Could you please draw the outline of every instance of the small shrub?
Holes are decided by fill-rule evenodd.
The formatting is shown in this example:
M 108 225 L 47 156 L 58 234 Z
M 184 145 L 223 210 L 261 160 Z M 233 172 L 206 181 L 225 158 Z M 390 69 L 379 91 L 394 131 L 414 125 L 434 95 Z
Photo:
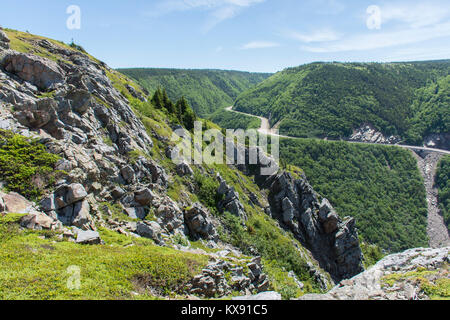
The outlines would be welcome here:
M 59 158 L 57 155 L 46 152 L 44 145 L 40 144 L 36 139 L 32 139 L 3 130 L 0 130 L 0 177 L 6 184 L 7 190 L 17 192 L 28 198 L 36 199 L 41 196 L 44 189 L 55 180 L 55 176 L 63 172 L 58 171 L 54 171 L 54 167 Z

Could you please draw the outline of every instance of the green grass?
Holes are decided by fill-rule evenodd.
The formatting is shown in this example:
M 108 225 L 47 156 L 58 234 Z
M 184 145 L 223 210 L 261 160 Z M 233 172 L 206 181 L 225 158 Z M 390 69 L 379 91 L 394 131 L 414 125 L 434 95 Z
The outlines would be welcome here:
M 449 265 L 448 264 L 439 270 L 431 271 L 424 268 L 418 268 L 417 270 L 404 273 L 393 273 L 382 278 L 382 285 L 391 287 L 400 282 L 407 281 L 419 283 L 421 288 L 425 294 L 433 300 L 450 300 L 450 279 L 448 276 Z M 436 280 L 432 279 L 437 276 Z
M 32 299 L 90 299 L 111 299 L 115 300 L 130 299 L 155 299 L 156 297 L 144 289 L 145 285 L 153 286 L 159 294 L 173 295 L 180 289 L 207 264 L 208 258 L 204 256 L 183 253 L 167 248 L 155 246 L 150 240 L 140 239 L 131 239 L 101 229 L 106 245 L 90 246 L 81 245 L 59 240 L 54 237 L 47 239 L 41 239 L 42 233 L 30 231 L 21 231 L 17 224 L 19 215 L 9 215 L 0 219 L 0 299 L 5 300 Z M 81 272 L 81 286 L 79 290 L 70 290 L 67 285 L 71 275 L 67 271 L 70 266 L 78 266 Z M 140 296 L 135 296 L 132 292 L 139 292 Z M 124 247 L 131 244 L 134 246 Z

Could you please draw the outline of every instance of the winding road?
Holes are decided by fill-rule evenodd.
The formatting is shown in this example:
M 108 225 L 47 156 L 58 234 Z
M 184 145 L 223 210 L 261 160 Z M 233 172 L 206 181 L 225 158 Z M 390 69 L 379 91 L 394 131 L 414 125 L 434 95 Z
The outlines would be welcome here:
M 412 146 L 399 144 L 391 145 L 383 144 L 387 146 L 394 146 L 399 147 L 413 151 L 413 155 L 417 159 L 419 170 L 424 180 L 427 197 L 428 213 L 428 220 L 427 231 L 429 239 L 429 243 L 430 247 L 435 248 L 450 246 L 450 237 L 442 215 L 439 208 L 438 197 L 438 193 L 435 184 L 435 177 L 438 163 L 443 155 L 450 155 L 450 151 L 425 147 Z M 269 119 L 262 117 L 233 110 L 232 105 L 225 110 L 236 113 L 261 119 L 261 126 L 258 130 L 259 133 L 267 135 L 276 136 L 281 138 L 296 139 L 302 138 L 280 135 L 278 134 L 278 130 L 274 130 L 270 125 Z M 357 144 L 376 145 L 381 145 L 376 143 L 349 141 L 346 142 Z M 426 151 L 425 157 L 421 157 L 416 152 Z
M 278 130 L 274 130 L 270 125 L 269 119 L 262 117 L 233 110 L 233 106 L 229 106 L 231 107 L 226 108 L 227 111 L 252 117 L 257 118 L 261 120 L 261 126 L 257 131 L 263 134 L 280 137 L 280 138 L 297 139 L 304 139 L 296 137 L 277 134 Z M 450 155 L 450 151 L 439 149 L 424 147 L 406 145 L 396 144 L 382 144 L 388 146 L 394 146 L 412 150 L 415 151 L 425 151 L 432 152 L 445 155 Z M 381 145 L 378 143 L 374 143 L 353 141 L 349 141 L 345 140 L 347 142 L 355 144 L 377 145 Z

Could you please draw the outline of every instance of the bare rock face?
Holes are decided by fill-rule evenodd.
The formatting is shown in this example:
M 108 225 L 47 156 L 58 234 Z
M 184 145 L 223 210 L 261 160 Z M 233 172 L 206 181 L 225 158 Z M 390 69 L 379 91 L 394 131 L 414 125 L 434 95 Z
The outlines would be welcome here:
M 450 150 L 450 133 L 443 133 L 439 134 L 431 134 L 426 137 L 425 136 L 424 144 L 426 147 L 433 148 L 448 150 Z
M 227 211 L 236 216 L 240 217 L 244 222 L 248 219 L 243 205 L 240 200 L 239 195 L 234 189 L 234 188 L 229 186 L 223 178 L 219 174 L 217 177 L 220 183 L 218 190 L 218 194 L 224 198 L 218 203 L 219 210 L 223 211 Z
M 9 49 L 9 44 L 10 40 L 7 36 L 5 32 L 0 28 L 0 50 L 3 49 Z
M 58 64 L 50 60 L 33 55 L 9 51 L 3 57 L 0 61 L 0 65 L 8 72 L 16 75 L 20 78 L 36 86 L 42 90 L 48 90 L 56 88 L 59 85 L 63 83 L 65 75 L 64 71 L 58 66 Z
M 298 240 L 310 250 L 323 269 L 329 272 L 335 281 L 349 278 L 363 271 L 362 261 L 363 257 L 360 247 L 354 219 L 350 218 L 341 219 L 327 199 L 319 200 L 319 196 L 305 178 L 298 180 L 293 179 L 290 173 L 283 172 L 267 178 L 261 185 L 269 190 L 269 199 L 271 215 L 276 219 L 286 228 L 291 231 Z
M 359 128 L 355 130 L 349 140 L 354 141 L 367 143 L 390 144 L 395 144 L 400 142 L 402 140 L 398 137 L 393 135 L 391 136 L 386 136 L 382 133 L 378 131 L 372 125 L 368 124 L 367 125 L 363 125 Z
M 425 300 L 429 299 L 421 286 L 422 281 L 418 278 L 425 279 L 430 283 L 434 283 L 440 279 L 448 279 L 449 273 L 448 267 L 450 262 L 449 252 L 450 247 L 437 249 L 426 249 L 422 248 L 409 250 L 404 252 L 388 256 L 381 260 L 373 267 L 349 280 L 342 281 L 341 283 L 326 294 L 322 295 L 309 294 L 301 297 L 301 300 Z M 393 283 L 389 283 L 388 278 L 394 279 Z
M 204 239 L 218 241 L 218 235 L 214 225 L 208 216 L 209 216 L 208 212 L 200 204 L 196 203 L 192 206 L 194 207 L 189 208 L 184 211 L 184 219 L 192 237 L 195 239 Z

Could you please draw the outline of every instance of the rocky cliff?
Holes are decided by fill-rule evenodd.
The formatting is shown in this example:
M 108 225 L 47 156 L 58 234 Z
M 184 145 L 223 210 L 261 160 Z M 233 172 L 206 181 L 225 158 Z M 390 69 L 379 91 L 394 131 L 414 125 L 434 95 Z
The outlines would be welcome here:
M 351 277 L 362 271 L 362 256 L 354 220 L 350 218 L 341 219 L 326 199 L 322 199 L 309 185 L 305 176 L 295 178 L 291 173 L 276 170 L 272 176 L 255 176 L 254 167 L 246 165 L 237 168 L 224 166 L 221 173 L 227 175 L 223 179 L 217 168 L 172 163 L 167 155 L 174 147 L 170 140 L 173 131 L 177 126 L 164 117 L 164 112 L 153 110 L 144 91 L 130 80 L 84 52 L 55 41 L 17 32 L 0 30 L 0 129 L 35 139 L 50 153 L 60 157 L 54 168 L 63 174 L 57 181 L 42 187 L 43 195 L 35 203 L 6 188 L 2 194 L 0 208 L 7 213 L 26 214 L 21 220 L 21 227 L 37 230 L 49 229 L 61 234 L 64 239 L 82 244 L 104 244 L 100 229 L 106 229 L 132 238 L 141 237 L 153 240 L 155 244 L 207 256 L 211 261 L 188 285 L 184 292 L 205 297 L 224 296 L 236 291 L 247 294 L 267 290 L 274 286 L 274 278 L 264 273 L 265 251 L 264 243 L 250 250 L 251 258 L 247 260 L 236 246 L 225 242 L 223 234 L 228 232 L 219 213 L 228 212 L 237 217 L 243 226 L 253 216 L 262 217 L 263 223 L 274 223 L 273 233 L 291 243 L 293 252 L 297 252 L 307 271 L 302 281 L 310 279 L 313 285 L 323 289 L 330 287 L 329 273 L 336 282 Z M 212 206 L 200 197 L 198 175 L 218 183 L 217 188 L 209 191 L 211 197 L 220 199 Z M 222 254 L 212 254 L 204 250 L 197 251 L 189 244 L 200 240 L 208 249 L 221 250 Z M 262 154 L 258 169 L 272 161 Z M 21 46 L 10 46 L 9 37 L 13 37 Z M 304 284 L 291 280 L 300 291 Z M 145 289 L 145 277 L 139 280 Z M 292 234 L 298 242 L 290 240 Z
M 450 289 L 449 266 L 450 260 L 449 253 L 450 247 L 437 249 L 412 249 L 405 252 L 388 256 L 378 262 L 375 266 L 353 278 L 342 282 L 325 295 L 306 295 L 301 298 L 303 300 L 418 300 L 441 299 L 448 298 L 450 294 Z

